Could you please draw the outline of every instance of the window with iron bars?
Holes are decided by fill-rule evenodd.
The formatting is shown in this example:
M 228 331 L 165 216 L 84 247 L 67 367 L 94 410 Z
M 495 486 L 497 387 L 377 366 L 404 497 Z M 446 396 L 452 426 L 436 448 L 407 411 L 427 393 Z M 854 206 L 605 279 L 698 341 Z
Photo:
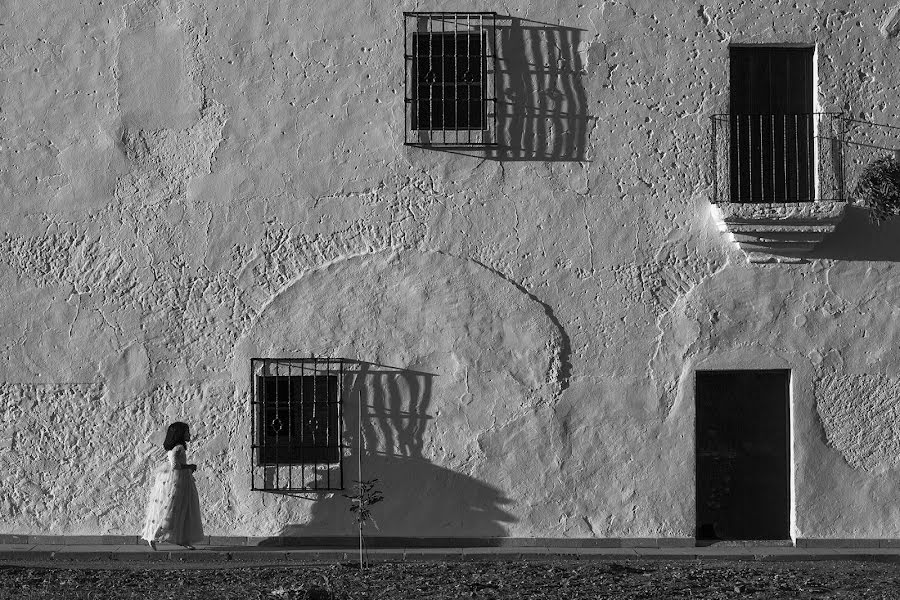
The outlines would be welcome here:
M 255 490 L 288 491 L 318 491 L 343 489 L 343 444 L 342 407 L 344 376 L 343 362 L 339 359 L 316 358 L 286 359 L 253 358 L 251 362 L 253 422 L 252 447 L 254 454 L 252 463 L 251 488 Z
M 405 141 L 407 145 L 465 147 L 490 146 L 496 144 L 496 13 L 408 12 L 404 14 L 405 62 Z

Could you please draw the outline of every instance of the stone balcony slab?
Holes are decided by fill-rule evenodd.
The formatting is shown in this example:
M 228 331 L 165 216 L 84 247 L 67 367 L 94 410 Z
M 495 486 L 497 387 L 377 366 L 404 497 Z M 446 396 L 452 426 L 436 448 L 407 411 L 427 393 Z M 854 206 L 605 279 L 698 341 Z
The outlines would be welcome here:
M 829 234 L 833 232 L 844 216 L 847 202 L 841 201 L 816 201 L 811 202 L 763 204 L 741 203 L 720 203 L 712 205 L 713 215 L 720 230 L 744 252 L 750 262 L 766 263 L 777 262 L 799 262 Z

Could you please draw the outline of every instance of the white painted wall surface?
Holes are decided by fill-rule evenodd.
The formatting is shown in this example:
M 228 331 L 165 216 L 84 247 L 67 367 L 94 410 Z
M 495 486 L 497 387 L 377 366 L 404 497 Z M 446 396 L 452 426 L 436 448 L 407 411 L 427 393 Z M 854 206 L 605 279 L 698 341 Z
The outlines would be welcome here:
M 816 43 L 820 107 L 899 126 L 900 50 L 893 1 L 692 3 L 677 1 L 387 3 L 120 1 L 75 2 L 23 0 L 3 3 L 0 199 L 0 534 L 136 534 L 166 423 L 186 419 L 197 433 L 191 448 L 208 533 L 215 535 L 346 534 L 354 530 L 341 495 L 314 501 L 249 492 L 248 357 L 334 355 L 433 373 L 429 396 L 410 382 L 392 383 L 385 410 L 414 407 L 422 417 L 417 430 L 383 415 L 367 425 L 368 475 L 381 477 L 386 500 L 374 509 L 383 535 L 566 537 L 691 537 L 694 533 L 693 375 L 696 368 L 792 368 L 796 537 L 900 538 L 900 377 L 900 276 L 897 222 L 874 228 L 854 209 L 810 262 L 790 265 L 750 265 L 715 227 L 710 211 L 708 115 L 727 111 L 729 43 Z M 504 161 L 403 146 L 402 10 L 493 10 L 520 20 L 518 66 L 558 72 L 501 80 L 500 99 L 546 112 L 518 112 L 500 125 L 510 150 Z

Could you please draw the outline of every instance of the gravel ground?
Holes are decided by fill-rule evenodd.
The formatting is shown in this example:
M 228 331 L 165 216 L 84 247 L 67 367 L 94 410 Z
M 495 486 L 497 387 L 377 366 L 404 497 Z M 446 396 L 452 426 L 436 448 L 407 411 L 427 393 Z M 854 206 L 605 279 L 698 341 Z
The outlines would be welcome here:
M 796 562 L 678 561 L 599 561 L 556 560 L 552 561 L 520 561 L 376 563 L 363 572 L 348 564 L 319 564 L 287 567 L 175 568 L 92 568 L 0 566 L 0 599 L 171 599 L 175 600 L 231 598 L 276 600 L 411 599 L 577 599 L 718 598 L 787 599 L 851 598 L 900 599 L 900 564 L 890 563 L 839 561 Z

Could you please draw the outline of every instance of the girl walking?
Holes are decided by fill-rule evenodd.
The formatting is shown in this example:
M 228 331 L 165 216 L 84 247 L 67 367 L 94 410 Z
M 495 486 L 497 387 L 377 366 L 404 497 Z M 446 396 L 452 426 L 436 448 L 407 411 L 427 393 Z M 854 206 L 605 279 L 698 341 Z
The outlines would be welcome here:
M 155 551 L 157 541 L 166 541 L 193 549 L 193 544 L 202 540 L 204 536 L 197 489 L 192 475 L 196 468 L 195 464 L 186 464 L 186 447 L 190 437 L 189 425 L 182 422 L 175 422 L 169 425 L 163 446 L 167 453 L 167 462 L 159 467 L 155 473 L 153 486 L 147 507 L 142 536 Z

